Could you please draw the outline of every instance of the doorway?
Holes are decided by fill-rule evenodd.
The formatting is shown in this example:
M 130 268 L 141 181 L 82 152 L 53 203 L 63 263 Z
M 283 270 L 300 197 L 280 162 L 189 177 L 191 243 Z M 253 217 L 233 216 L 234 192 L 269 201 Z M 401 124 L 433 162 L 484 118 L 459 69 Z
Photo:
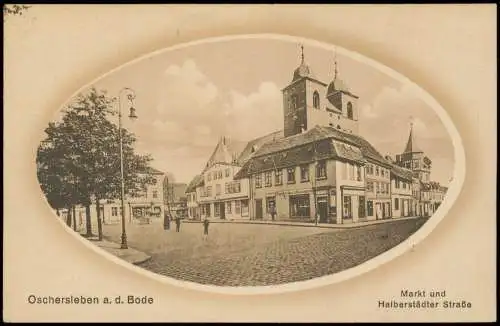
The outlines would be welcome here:
M 262 208 L 263 210 L 262 203 L 262 199 L 256 199 L 255 203 L 256 209 L 256 213 L 255 218 L 258 219 L 262 219 L 263 217 L 263 213 Z
M 225 219 L 225 206 L 224 202 L 221 202 L 220 205 L 220 217 L 221 219 Z
M 328 197 L 318 197 L 317 208 L 319 215 L 319 222 L 322 223 L 327 223 L 328 221 Z

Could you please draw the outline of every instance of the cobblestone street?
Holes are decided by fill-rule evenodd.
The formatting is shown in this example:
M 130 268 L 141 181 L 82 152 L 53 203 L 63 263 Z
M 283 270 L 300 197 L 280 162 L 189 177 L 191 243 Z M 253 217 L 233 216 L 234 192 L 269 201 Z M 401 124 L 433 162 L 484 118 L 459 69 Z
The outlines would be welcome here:
M 184 223 L 179 234 L 173 230 L 164 231 L 161 224 L 157 222 L 147 225 L 128 225 L 129 245 L 153 257 L 139 266 L 154 272 L 181 280 L 220 286 L 257 286 L 278 284 L 306 280 L 335 273 L 362 263 L 382 253 L 400 243 L 424 224 L 425 219 L 397 221 L 351 229 L 325 229 L 288 226 L 225 224 L 211 223 L 210 228 L 210 235 L 207 241 L 202 240 L 202 225 L 195 223 Z M 120 233 L 120 225 L 105 225 L 104 235 L 110 240 L 119 241 Z

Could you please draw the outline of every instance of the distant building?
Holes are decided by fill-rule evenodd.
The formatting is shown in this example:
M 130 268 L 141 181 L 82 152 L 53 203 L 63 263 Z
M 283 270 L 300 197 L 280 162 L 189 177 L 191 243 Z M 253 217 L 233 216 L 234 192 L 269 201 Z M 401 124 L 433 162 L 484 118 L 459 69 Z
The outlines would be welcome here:
M 198 206 L 198 210 L 200 218 L 240 219 L 250 219 L 249 204 L 249 180 L 246 178 L 236 180 L 234 177 L 238 172 L 243 164 L 250 158 L 263 143 L 281 137 L 281 132 L 276 132 L 253 140 L 249 142 L 244 142 L 231 139 L 228 137 L 221 137 L 199 178 L 197 182 L 191 181 L 196 184 L 196 192 L 193 196 L 192 187 L 189 187 L 190 194 L 190 198 L 196 198 Z M 194 204 L 189 204 L 190 207 L 194 208 Z
M 195 220 L 200 220 L 201 217 L 200 214 L 198 203 L 197 193 L 196 188 L 204 186 L 204 179 L 202 175 L 196 175 L 187 186 L 185 192 L 187 200 L 186 206 L 187 206 L 188 219 Z
M 431 216 L 439 206 L 445 195 L 447 188 L 442 186 L 437 182 L 431 180 L 430 175 L 432 167 L 432 161 L 417 144 L 415 135 L 413 129 L 413 124 L 410 124 L 410 128 L 408 140 L 403 153 L 396 155 L 395 165 L 411 170 L 413 179 L 413 205 L 415 214 L 421 216 Z
M 124 201 L 125 211 L 125 219 L 129 222 L 139 222 L 143 218 L 159 218 L 163 216 L 164 209 L 163 198 L 163 187 L 164 173 L 154 168 L 149 168 L 139 174 L 149 175 L 154 177 L 154 183 L 146 186 L 146 190 L 135 196 L 127 196 Z M 100 201 L 100 214 L 103 224 L 109 224 L 120 223 L 122 218 L 121 198 L 113 198 L 111 199 L 104 199 Z M 80 230 L 86 230 L 86 218 L 85 207 L 78 205 L 75 209 L 77 225 Z M 97 231 L 97 214 L 96 205 L 92 204 L 90 207 L 92 229 Z
M 169 182 L 170 178 L 167 176 L 164 181 L 164 201 L 165 209 L 170 212 L 173 217 L 187 217 L 188 213 L 186 191 L 187 186 L 185 183 Z

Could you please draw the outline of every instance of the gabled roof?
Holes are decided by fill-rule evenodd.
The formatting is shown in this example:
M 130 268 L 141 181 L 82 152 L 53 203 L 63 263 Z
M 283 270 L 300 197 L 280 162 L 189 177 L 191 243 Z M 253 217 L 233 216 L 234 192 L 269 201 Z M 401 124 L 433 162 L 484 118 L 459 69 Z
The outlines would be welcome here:
M 270 142 L 265 143 L 261 148 L 257 150 L 251 159 L 247 161 L 236 175 L 235 178 L 243 178 L 247 177 L 251 174 L 257 172 L 301 164 L 323 159 L 332 158 L 363 163 L 368 159 L 385 166 L 390 167 L 390 165 L 374 147 L 367 141 L 363 138 L 359 136 L 342 132 L 332 127 L 321 126 L 317 126 L 303 133 L 295 135 Z
M 390 168 L 391 174 L 392 175 L 394 175 L 400 178 L 407 180 L 412 181 L 413 176 L 413 172 L 410 170 L 399 166 L 395 164 L 391 164 L 391 170 Z
M 282 130 L 279 131 L 276 131 L 272 133 L 252 140 L 248 142 L 238 158 L 238 162 L 241 166 L 248 161 L 263 145 L 269 142 L 273 142 L 285 138 Z
M 224 136 L 225 137 L 221 137 L 214 150 L 212 154 L 205 165 L 205 169 L 211 166 L 216 163 L 235 163 L 243 150 L 248 142 L 246 142 L 232 139 Z
M 194 192 L 195 192 L 197 187 L 200 186 L 202 186 L 204 183 L 204 179 L 202 175 L 196 175 L 190 182 L 187 186 L 185 192 L 185 193 Z

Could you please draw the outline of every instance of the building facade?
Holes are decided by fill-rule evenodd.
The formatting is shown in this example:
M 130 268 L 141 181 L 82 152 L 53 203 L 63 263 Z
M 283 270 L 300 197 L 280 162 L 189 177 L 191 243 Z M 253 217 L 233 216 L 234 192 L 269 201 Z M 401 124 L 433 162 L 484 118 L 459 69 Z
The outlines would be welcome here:
M 428 214 L 432 207 L 438 207 L 442 197 L 431 190 L 438 187 L 426 186 L 430 181 L 431 160 L 415 145 L 412 129 L 404 151 L 393 160 L 390 156 L 383 157 L 371 143 L 359 135 L 359 123 L 358 98 L 339 77 L 336 60 L 334 74 L 329 84 L 317 79 L 312 70 L 305 62 L 303 47 L 300 64 L 294 71 L 291 82 L 282 89 L 283 101 L 283 130 L 248 142 L 243 151 L 223 136 L 198 180 L 194 178 L 188 190 L 188 205 L 191 217 L 195 218 L 197 211 L 201 218 L 245 218 L 261 220 L 271 219 L 274 211 L 276 220 L 305 221 L 316 221 L 320 223 L 354 223 L 371 220 L 386 219 Z
M 153 178 L 152 184 L 147 185 L 145 191 L 140 192 L 135 196 L 126 196 L 124 201 L 125 211 L 124 217 L 128 223 L 138 223 L 142 221 L 146 218 L 151 219 L 158 219 L 162 217 L 164 212 L 163 195 L 163 189 L 164 173 L 154 168 L 150 168 L 140 174 L 152 176 Z M 113 199 L 101 199 L 99 206 L 101 220 L 103 224 L 110 224 L 121 223 L 122 217 L 121 199 L 111 198 Z M 86 217 L 85 206 L 77 205 L 74 210 L 77 229 L 81 231 L 86 230 Z M 95 204 L 91 204 L 90 208 L 91 224 L 93 232 L 97 232 L 97 209 Z M 66 210 L 63 214 L 67 214 Z

